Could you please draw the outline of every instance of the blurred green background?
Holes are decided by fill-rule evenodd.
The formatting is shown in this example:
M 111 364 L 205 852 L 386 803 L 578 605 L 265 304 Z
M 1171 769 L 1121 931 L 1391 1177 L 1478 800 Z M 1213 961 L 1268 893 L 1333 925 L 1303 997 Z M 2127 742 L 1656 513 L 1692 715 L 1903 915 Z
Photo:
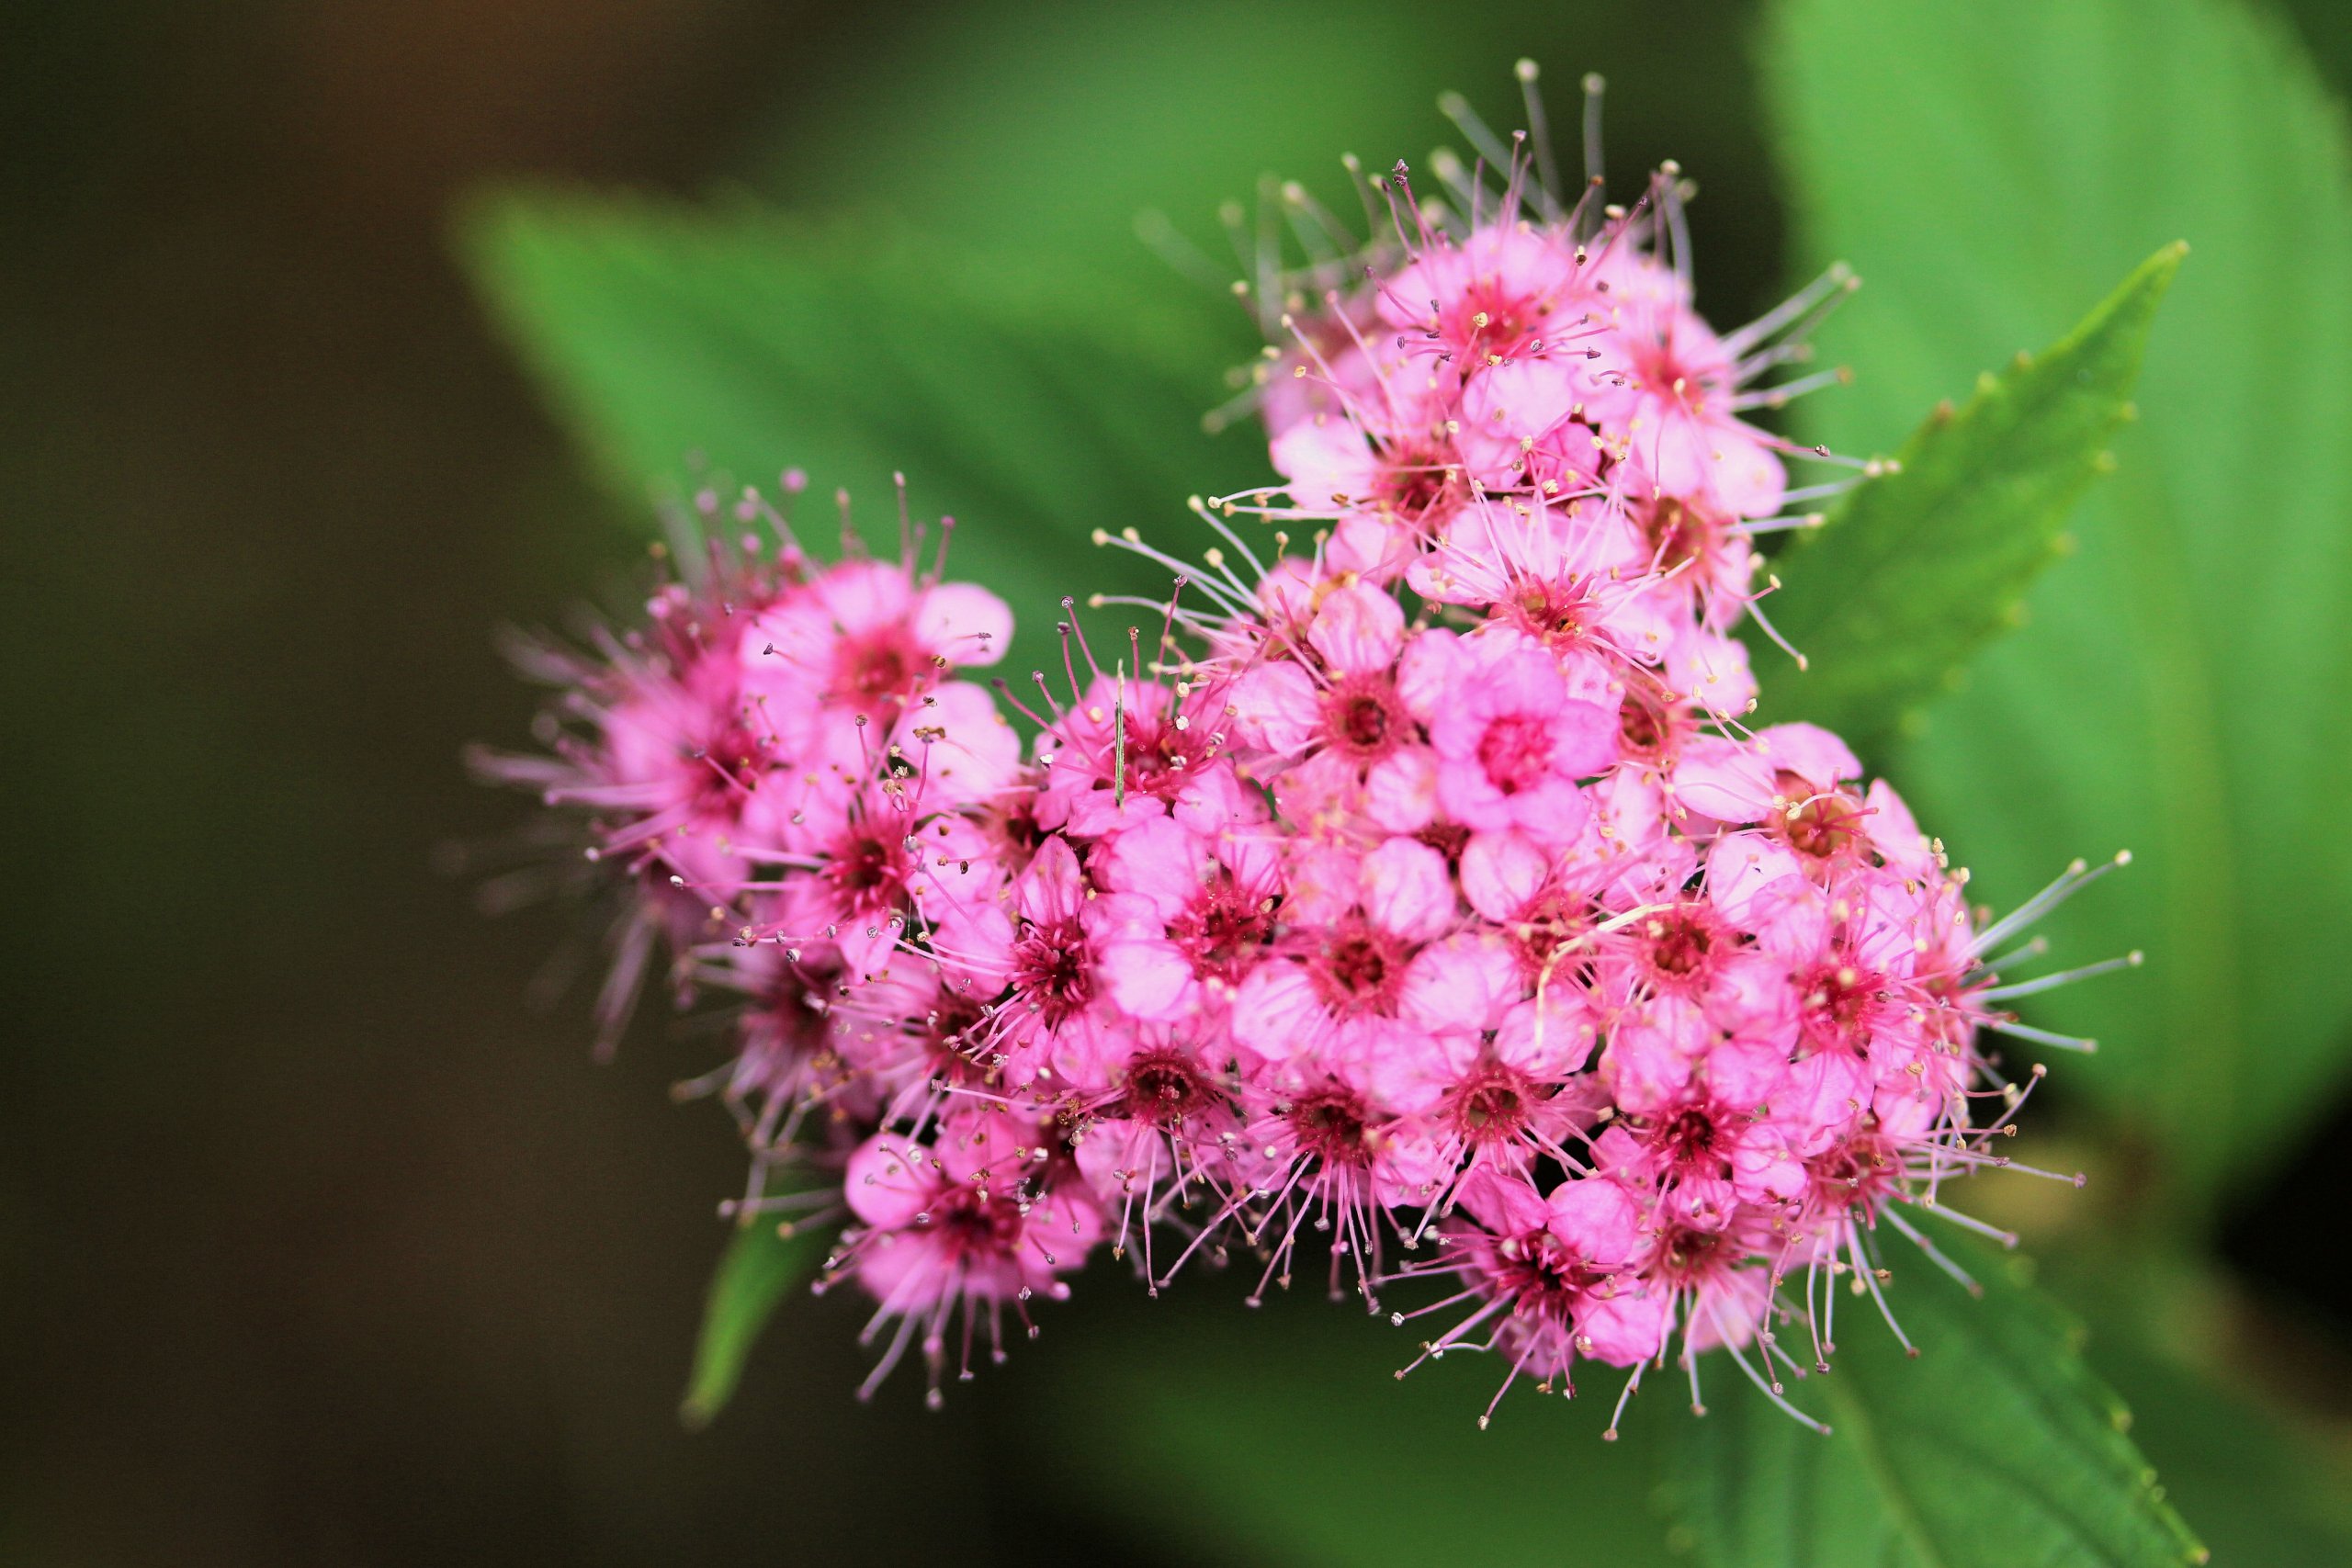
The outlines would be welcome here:
M 1006 1368 L 926 1416 L 907 1380 L 856 1405 L 855 1303 L 795 1302 L 717 1427 L 688 1437 L 674 1411 L 738 1150 L 723 1117 L 666 1097 L 710 1047 L 649 1016 L 608 1069 L 589 1063 L 583 991 L 534 1010 L 525 987 L 567 930 L 554 911 L 487 921 L 443 849 L 510 829 L 523 807 L 464 781 L 463 744 L 520 741 L 533 700 L 494 657 L 492 629 L 626 592 L 641 558 L 642 513 L 593 481 L 478 303 L 457 262 L 452 219 L 483 190 L 528 181 L 779 204 L 1021 259 L 1077 257 L 1112 287 L 1201 296 L 1134 237 L 1145 207 L 1207 242 L 1217 206 L 1276 170 L 1338 190 L 1336 154 L 1419 160 L 1447 131 L 1430 106 L 1450 86 L 1510 122 L 1510 62 L 1543 60 L 1566 121 L 1577 72 L 1608 73 L 1610 164 L 1622 176 L 1671 156 L 1694 174 L 1702 307 L 1726 324 L 1770 305 L 1792 277 L 1786 188 L 1760 109 L 1748 5 L 1195 6 L 1132 13 L 1067 1 L 898 8 L 682 0 L 16 6 L 0 63 L 0 495 L 9 924 L 0 1066 L 0 1562 L 41 1564 L 1130 1562 L 1317 1555 L 1282 1487 L 1315 1484 L 1312 1458 L 1216 1437 L 1216 1420 L 1262 1435 L 1297 1414 L 1247 1369 L 1351 1360 L 1358 1381 L 1308 1380 L 1324 1423 L 1449 1422 L 1444 1441 L 1364 1450 L 1402 1492 L 1443 1491 L 1517 1518 L 1497 1560 L 1542 1560 L 1563 1528 L 1497 1479 L 1533 1457 L 1603 1475 L 1646 1473 L 1548 1404 L 1483 1449 L 1460 1443 L 1482 1376 L 1388 1384 L 1394 1339 L 1286 1308 L 1243 1350 L 1221 1292 L 1152 1304 L 1104 1277 Z M 2137 1402 L 2191 1413 L 2139 1434 L 2210 1540 L 2228 1538 L 2190 1499 L 2282 1441 L 2332 1467 L 2352 1450 L 2352 1289 L 2341 1260 L 2352 1120 L 2331 1082 L 2227 1200 L 2219 1232 L 2230 1269 L 2166 1274 L 2188 1330 L 2094 1339 L 2093 1359 Z M 2146 1281 L 2064 1268 L 2120 1213 L 2094 1192 L 2012 1215 L 2084 1311 Z M 2037 1127 L 2129 1194 L 2137 1167 L 2061 1073 Z M 1138 1447 L 1047 1440 L 1072 1404 L 1201 1432 L 1186 1469 Z M 2339 96 L 2352 64 L 2352 25 L 2332 0 L 2301 0 L 2286 14 Z M 1133 1359 L 1232 1367 L 1266 1399 L 1185 1407 L 1181 1380 L 1128 1380 Z M 1225 489 L 1258 464 L 1243 431 L 1196 488 Z M 1385 1521 L 1392 1561 L 1442 1549 Z M 1629 1479 L 1625 1539 L 1660 1533 Z M 1211 1483 L 1238 1524 L 1200 1515 L 1188 1489 Z M 1858 357 L 1870 331 L 1868 290 L 1849 316 Z

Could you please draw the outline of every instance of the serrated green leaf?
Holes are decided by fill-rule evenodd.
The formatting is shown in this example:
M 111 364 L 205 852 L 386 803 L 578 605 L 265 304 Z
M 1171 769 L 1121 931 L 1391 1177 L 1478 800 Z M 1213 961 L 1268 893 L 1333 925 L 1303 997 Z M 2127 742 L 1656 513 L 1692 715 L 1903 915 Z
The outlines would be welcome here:
M 1099 1295 L 1052 1329 L 1050 1364 L 1040 1365 L 1034 1427 L 1059 1437 L 1058 1451 L 1104 1506 L 1153 1526 L 1185 1560 L 1218 1564 L 1257 1561 L 1325 1568 L 1417 1568 L 1454 1562 L 1491 1568 L 1555 1568 L 1567 1561 L 1625 1568 L 1666 1568 L 1672 1562 L 1659 1486 L 1670 1425 L 1684 1416 L 1664 1379 L 1629 1412 L 1621 1441 L 1600 1440 L 1621 1377 L 1600 1370 L 1572 1403 L 1544 1396 L 1521 1379 L 1482 1431 L 1477 1419 L 1509 1370 L 1495 1358 L 1465 1354 L 1395 1377 L 1424 1335 L 1322 1300 L 1320 1290 L 1280 1294 L 1252 1312 L 1207 1275 L 1154 1302 Z
M 1250 353 L 1247 319 L 1214 313 L 1172 278 L 1161 300 L 1138 301 L 1095 279 L 942 248 L 909 235 L 819 229 L 752 206 L 710 210 L 543 193 L 481 203 L 462 229 L 463 249 L 497 316 L 616 491 L 631 501 L 691 483 L 698 471 L 773 489 L 783 468 L 803 467 L 820 492 L 848 487 L 871 528 L 896 525 L 890 475 L 905 472 L 918 511 L 957 517 L 953 570 L 1007 596 L 1017 613 L 1012 669 L 1046 662 L 1060 596 L 1093 592 L 1165 593 L 1170 573 L 1088 544 L 1091 530 L 1137 525 L 1185 554 L 1195 547 L 1184 498 L 1223 473 L 1254 474 L 1260 462 L 1239 445 L 1213 446 L 1200 417 L 1221 398 L 1224 367 Z M 834 530 L 829 499 L 802 518 L 818 545 Z
M 2013 621 L 2027 586 L 2063 551 L 2063 525 L 2091 479 L 2112 462 L 2107 446 L 2132 412 L 2130 398 L 2157 309 L 2186 249 L 2176 243 L 2147 259 L 2066 336 L 2041 355 L 1981 379 L 1977 391 L 1957 411 L 1943 405 L 1902 446 L 1893 473 L 1863 482 L 1827 519 L 1772 563 L 1781 585 L 1765 605 L 1776 629 L 1808 659 L 1804 669 L 1761 636 L 1750 636 L 1766 722 L 1804 718 L 1838 729 L 1857 745 L 1874 750 L 1903 716 L 1947 689 L 1979 646 Z
M 708 1424 L 733 1396 L 752 1348 L 789 1290 L 809 1278 L 822 1258 L 828 1236 L 820 1230 L 799 1228 L 786 1236 L 773 1221 L 761 1220 L 736 1229 L 713 1275 L 680 1416 L 686 1426 L 696 1429 Z
M 2049 336 L 2092 291 L 2155 243 L 2185 236 L 2196 250 L 2151 341 L 2138 396 L 2143 419 L 2117 443 L 2120 474 L 2089 496 L 2075 523 L 2081 548 L 2029 592 L 2027 626 L 1984 650 L 1963 690 L 1936 703 L 1894 771 L 1923 818 L 1977 874 L 1972 891 L 1997 907 L 2021 899 L 2072 858 L 2132 848 L 2135 870 L 2061 910 L 2045 927 L 2064 954 L 2087 959 L 2144 947 L 2144 974 L 2036 998 L 2036 1021 L 2107 1042 L 2098 1057 L 2066 1067 L 2112 1118 L 2143 1134 L 2174 1218 L 2211 1212 L 2222 1183 L 2277 1158 L 2345 1077 L 2352 972 L 2334 953 L 2352 917 L 2352 705 L 2342 700 L 2352 660 L 2352 179 L 2344 119 L 2274 20 L 2222 0 L 1987 0 L 1967 6 L 1882 6 L 1866 0 L 1783 0 L 1770 17 L 1768 79 L 1808 257 L 1849 259 L 1870 288 L 1824 334 L 1824 350 L 1857 368 L 1857 388 L 1807 402 L 1805 435 L 1847 450 L 1871 451 L 1989 358 Z
M 2111 1335 L 2093 1338 L 2089 1359 L 2128 1400 L 2134 1415 L 2132 1437 L 2164 1473 L 2177 1505 L 2211 1546 L 2216 1562 L 2240 1568 L 2306 1568 L 2309 1564 L 2352 1562 L 2352 1466 L 2318 1434 L 2300 1431 L 2256 1394 Z
M 1686 1461 L 1675 1490 L 1705 1561 L 1716 1568 L 2020 1568 L 2030 1564 L 2101 1564 L 2108 1568 L 2172 1568 L 2205 1561 L 2206 1552 L 2165 1502 L 2154 1472 L 2128 1438 L 2129 1413 L 2081 1359 L 2079 1327 L 2021 1280 L 2019 1262 L 1969 1247 L 1958 1249 L 1985 1290 L 1977 1300 L 1922 1255 L 1905 1247 L 1885 1288 L 1891 1309 L 1921 1354 L 1908 1358 L 1867 1299 L 1839 1301 L 1834 1371 L 1788 1384 L 1791 1400 L 1832 1427 L 1826 1438 L 1775 1409 L 1721 1357 L 1710 1362 L 1709 1415 L 1688 1429 Z

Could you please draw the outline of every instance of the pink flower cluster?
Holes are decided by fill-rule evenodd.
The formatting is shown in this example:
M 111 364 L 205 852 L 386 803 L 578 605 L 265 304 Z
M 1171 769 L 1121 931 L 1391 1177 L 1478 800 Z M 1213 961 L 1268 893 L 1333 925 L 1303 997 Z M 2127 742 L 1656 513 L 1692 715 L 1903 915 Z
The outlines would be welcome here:
M 915 529 L 896 560 L 813 561 L 769 502 L 747 491 L 737 518 L 765 523 L 653 596 L 648 627 L 545 671 L 568 688 L 558 754 L 500 766 L 587 817 L 596 858 L 628 876 L 631 908 L 606 1014 L 616 1020 L 658 942 L 679 975 L 738 995 L 733 1058 L 708 1082 L 739 1114 L 755 1159 L 739 1214 L 844 1222 L 825 1272 L 872 1295 L 878 1379 L 914 1345 L 938 1377 L 1069 1282 L 1106 1245 L 1159 1290 L 1195 1254 L 1286 1286 L 1304 1242 L 1328 1253 L 1330 1285 L 1404 1319 L 1445 1313 L 1422 1354 L 1476 1348 L 1562 1392 L 1581 1360 L 1642 1372 L 1724 1348 L 1764 1387 L 1826 1362 L 1833 1283 L 1879 1297 L 1881 1225 L 1927 1245 L 1901 1211 L 1993 1155 L 2024 1092 L 1978 1046 L 1983 1025 L 2047 1040 L 2004 1015 L 1986 953 L 2035 911 L 1980 928 L 1937 843 L 1834 735 L 1803 724 L 1746 729 L 1757 690 L 1734 628 L 1758 592 L 1754 534 L 1788 522 L 1782 443 L 1744 421 L 1752 382 L 1843 282 L 1833 278 L 1748 332 L 1718 336 L 1691 310 L 1670 171 L 1632 212 L 1473 194 L 1452 219 L 1418 200 L 1401 167 L 1385 185 L 1399 235 L 1361 276 L 1291 300 L 1261 399 L 1282 484 L 1201 507 L 1224 541 L 1157 617 L 1102 655 L 1066 622 L 1061 671 L 1023 701 L 1030 747 L 966 671 L 997 662 L 1012 632 L 1005 605 L 925 566 Z

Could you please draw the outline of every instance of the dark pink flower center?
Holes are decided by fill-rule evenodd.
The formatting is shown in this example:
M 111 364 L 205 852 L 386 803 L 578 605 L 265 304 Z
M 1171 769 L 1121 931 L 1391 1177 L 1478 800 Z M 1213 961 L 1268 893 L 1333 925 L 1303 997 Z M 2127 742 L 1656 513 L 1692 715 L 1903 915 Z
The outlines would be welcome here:
M 1695 907 L 1684 905 L 1648 922 L 1645 930 L 1648 940 L 1646 953 L 1651 969 L 1659 979 L 1671 983 L 1689 980 L 1705 971 L 1716 949 L 1716 937 L 1709 922 Z
M 1442 325 L 1450 344 L 1471 350 L 1481 359 L 1487 355 L 1510 356 L 1526 344 L 1537 323 L 1544 320 L 1544 300 L 1507 290 L 1498 278 L 1480 278 L 1466 288 L 1453 303 Z
M 1650 760 L 1660 760 L 1673 750 L 1680 736 L 1690 728 L 1687 704 L 1680 703 L 1664 689 L 1655 677 L 1635 670 L 1627 681 L 1619 711 L 1620 750 L 1628 757 Z
M 1659 1257 L 1664 1275 L 1675 1284 L 1690 1284 L 1724 1264 L 1737 1262 L 1737 1250 L 1726 1247 L 1722 1233 L 1679 1225 L 1668 1230 L 1661 1239 Z
M 839 848 L 822 873 L 835 888 L 843 906 L 856 913 L 870 913 L 896 906 L 902 895 L 905 876 L 904 857 L 899 845 L 872 834 L 856 834 Z
M 729 722 L 690 762 L 694 806 L 706 815 L 732 816 L 740 809 L 744 795 L 766 769 L 769 755 L 763 743 L 741 721 Z
M 1538 1319 L 1550 1325 L 1566 1325 L 1585 1295 L 1609 1277 L 1607 1271 L 1593 1269 L 1548 1232 L 1539 1231 L 1507 1240 L 1495 1247 L 1487 1265 L 1495 1294 L 1511 1300 L 1514 1317 Z
M 1578 945 L 1592 927 L 1589 907 L 1555 891 L 1540 896 L 1520 910 L 1509 929 L 1513 951 L 1528 981 L 1553 987 L 1573 984 L 1589 987 L 1595 976 L 1595 954 L 1589 944 Z
M 1513 1140 L 1526 1128 L 1534 1097 L 1526 1080 L 1514 1070 L 1496 1063 L 1482 1069 L 1453 1089 L 1449 1108 L 1455 1129 L 1464 1141 L 1473 1146 Z
M 768 987 L 764 998 L 764 1021 L 779 1054 L 797 1061 L 820 1055 L 831 1048 L 832 1011 L 823 993 L 829 979 L 795 966 L 785 969 Z
M 1335 684 L 1322 698 L 1323 737 L 1328 747 L 1362 763 L 1375 762 L 1394 751 L 1411 723 L 1385 671 L 1347 677 Z
M 835 652 L 833 683 L 836 694 L 855 701 L 871 702 L 908 692 L 924 660 L 902 626 L 893 625 L 843 638 Z
M 1317 1156 L 1329 1165 L 1359 1166 L 1368 1162 L 1370 1156 L 1365 1141 L 1365 1117 L 1361 1100 L 1351 1091 L 1334 1086 L 1315 1090 L 1293 1101 L 1286 1117 L 1301 1149 Z
M 976 1031 L 989 1016 L 977 1000 L 964 991 L 951 988 L 944 990 L 938 1003 L 924 1018 L 922 1036 L 932 1076 L 960 1083 L 973 1077 L 975 1066 L 971 1053 Z
M 1645 390 L 1656 396 L 1672 400 L 1690 412 L 1702 410 L 1710 395 L 1717 389 L 1718 374 L 1711 367 L 1692 364 L 1682 355 L 1668 336 L 1631 344 L 1629 355 L 1634 375 Z
M 1378 494 L 1373 498 L 1384 510 L 1407 522 L 1419 522 L 1448 504 L 1453 490 L 1455 470 L 1449 457 L 1441 449 L 1414 443 L 1390 444 L 1382 450 Z
M 1403 954 L 1396 940 L 1358 918 L 1343 923 L 1313 960 L 1309 969 L 1322 1001 L 1333 1012 L 1343 1017 L 1392 1011 L 1404 970 Z
M 1198 722 L 1178 729 L 1170 716 L 1150 716 L 1129 710 L 1124 716 L 1124 757 L 1114 758 L 1110 727 L 1105 727 L 1101 768 L 1091 784 L 1095 790 L 1110 790 L 1122 785 L 1130 795 L 1146 795 L 1163 799 L 1172 798 L 1189 783 L 1207 750 Z
M 1046 1026 L 1054 1028 L 1086 1006 L 1092 995 L 1091 976 L 1085 957 L 1085 938 L 1077 919 L 1065 919 L 1027 926 L 1012 952 L 1012 986 Z
M 1581 581 L 1563 582 L 1547 580 L 1527 580 L 1498 607 L 1505 612 L 1521 630 L 1543 644 L 1558 649 L 1585 638 L 1595 609 Z
M 1439 852 L 1452 864 L 1457 865 L 1471 836 L 1469 828 L 1440 818 L 1412 835 L 1418 840 Z
M 1671 1174 L 1679 1177 L 1712 1173 L 1724 1156 L 1719 1146 L 1719 1130 L 1712 1114 L 1703 1106 L 1691 1106 L 1656 1127 L 1649 1139 L 1651 1148 Z
M 1125 1114 L 1134 1120 L 1164 1129 L 1174 1127 L 1206 1106 L 1212 1095 L 1208 1085 L 1185 1054 L 1174 1046 L 1160 1046 L 1136 1053 L 1129 1064 Z
M 1012 1256 L 1020 1243 L 1023 1218 L 1020 1201 L 1013 1192 L 992 1185 L 984 1196 L 978 1187 L 959 1184 L 943 1192 L 928 1210 L 931 1227 L 956 1258 L 1001 1258 Z
M 1169 926 L 1170 937 L 1190 961 L 1196 978 L 1235 982 L 1272 931 L 1272 916 L 1264 900 L 1223 876 L 1204 886 Z
M 1865 1131 L 1805 1162 L 1815 1204 L 1833 1211 L 1859 1203 L 1868 1208 L 1888 1190 L 1899 1168 L 1899 1161 L 1876 1133 Z
M 1659 570 L 1669 570 L 1712 555 L 1720 533 L 1720 525 L 1682 500 L 1671 496 L 1659 498 L 1642 517 L 1645 536 L 1655 552 Z
M 1490 784 L 1508 797 L 1538 786 L 1550 776 L 1552 750 L 1546 721 L 1532 715 L 1516 714 L 1498 716 L 1488 724 L 1477 746 L 1477 759 Z
M 1868 1050 L 1868 1027 L 1877 1010 L 1881 987 L 1880 976 L 1849 964 L 1830 963 L 1818 967 L 1808 976 L 1800 993 L 1801 1018 L 1808 1036 L 1822 1046 L 1846 1045 L 1859 1052 Z

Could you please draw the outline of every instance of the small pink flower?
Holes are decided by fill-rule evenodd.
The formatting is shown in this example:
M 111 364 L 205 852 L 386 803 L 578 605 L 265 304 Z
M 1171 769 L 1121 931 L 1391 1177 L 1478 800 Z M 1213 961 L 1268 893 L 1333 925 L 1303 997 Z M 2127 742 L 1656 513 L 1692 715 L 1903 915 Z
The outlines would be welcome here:
M 1031 760 L 989 693 L 956 675 L 1001 658 L 1012 623 L 993 594 L 939 581 L 911 525 L 898 561 L 816 562 L 792 537 L 787 510 L 747 492 L 732 514 L 783 541 L 717 534 L 648 604 L 649 625 L 575 654 L 533 646 L 526 665 L 560 690 L 543 755 L 480 764 L 566 808 L 618 919 L 602 1015 L 609 1035 L 665 945 L 681 1002 L 706 980 L 734 993 L 729 1059 L 691 1086 L 721 1097 L 751 1145 L 751 1181 L 729 1213 L 849 1221 L 828 1269 L 875 1298 L 876 1382 L 920 1344 L 936 1393 L 959 1312 L 964 1342 L 1066 1283 L 1106 1233 L 1156 1289 L 1189 1256 L 1247 1245 L 1264 1259 L 1253 1303 L 1324 1239 L 1333 1294 L 1438 1281 L 1457 1320 L 1424 1350 L 1480 1349 L 1564 1392 L 1578 1361 L 1651 1367 L 1722 1348 L 1769 1390 L 1792 1318 L 1826 1364 L 1824 1276 L 1877 1292 L 1879 1247 L 1955 1176 L 1986 1165 L 2025 1094 L 1976 1043 L 1980 1027 L 2064 1043 L 1996 1009 L 2047 982 L 2003 983 L 1986 966 L 2023 918 L 1979 928 L 1940 846 L 1832 733 L 1804 724 L 1745 729 L 1758 694 L 1736 625 L 1754 601 L 1755 532 L 1785 525 L 1787 444 L 1746 423 L 1784 337 L 1843 287 L 1834 276 L 1756 328 L 1719 337 L 1694 313 L 1671 174 L 1632 207 L 1557 215 L 1514 157 L 1501 190 L 1425 209 L 1402 165 L 1382 179 L 1396 222 L 1367 253 L 1250 293 L 1284 330 L 1254 395 L 1283 482 L 1198 507 L 1226 545 L 1103 664 L 1069 599 L 1060 678 L 1005 697 L 1038 734 Z M 2093 874 L 2076 867 L 2035 908 Z
M 1174 1021 L 1227 1002 L 1261 957 L 1273 932 L 1284 889 L 1281 864 L 1271 834 L 1241 826 L 1211 839 L 1193 832 L 1171 818 L 1143 822 L 1116 835 L 1105 858 L 1103 876 L 1111 895 L 1102 900 L 1102 922 L 1109 932 L 1102 964 L 1111 994 L 1122 1011 L 1136 1019 Z
M 1091 888 L 1070 843 L 1057 835 L 1046 840 L 997 902 L 953 908 L 939 919 L 933 944 L 954 974 L 969 978 L 976 991 L 989 998 L 987 1023 L 974 1032 L 971 1046 L 976 1055 L 1019 1084 L 1027 1084 L 1066 1036 L 1090 1034 L 1102 1026 L 1095 1010 L 1102 991 L 1103 923 L 1091 910 Z
M 1251 971 L 1235 999 L 1232 1027 L 1237 1040 L 1266 1061 L 1328 1069 L 1365 1059 L 1396 1037 L 1401 1025 L 1422 1029 L 1458 1028 L 1465 998 L 1485 998 L 1488 964 L 1471 952 L 1431 943 L 1458 922 L 1456 897 L 1442 855 L 1416 840 L 1394 838 L 1357 862 L 1353 904 L 1335 919 L 1293 930 L 1278 945 L 1278 954 Z
M 1477 228 L 1458 244 L 1441 243 L 1426 250 L 1379 293 L 1379 311 L 1391 327 L 1425 333 L 1435 348 L 1471 365 L 1537 352 L 1538 344 L 1566 341 L 1585 326 L 1588 306 L 1575 254 L 1549 233 L 1504 224 Z
M 1579 779 L 1598 773 L 1617 761 L 1616 716 L 1597 704 L 1574 698 L 1553 659 L 1524 645 L 1500 644 L 1476 659 L 1456 705 L 1436 715 L 1430 740 L 1439 759 L 1438 797 L 1450 817 L 1475 830 L 1518 829 L 1547 843 L 1567 842 L 1581 831 L 1591 809 L 1577 787 Z
M 1069 1292 L 1061 1276 L 1080 1269 L 1102 1233 L 1098 1209 L 1051 1169 L 1050 1150 L 1041 1132 L 1013 1118 L 980 1114 L 950 1119 L 932 1146 L 884 1133 L 866 1141 L 849 1160 L 842 1191 L 859 1224 L 830 1267 L 854 1264 L 861 1284 L 881 1303 L 863 1337 L 871 1341 L 895 1320 L 899 1326 L 862 1393 L 872 1393 L 919 1333 L 936 1404 L 949 1315 L 986 1309 L 993 1336 L 999 1309 L 1010 1303 L 1026 1316 L 1024 1303 L 1035 1292 L 1065 1300 Z
M 832 567 L 810 580 L 808 589 L 752 617 L 745 637 L 747 672 L 763 688 L 795 699 L 812 688 L 829 705 L 876 718 L 893 718 L 919 689 L 933 684 L 944 668 L 989 666 L 1000 660 L 1011 637 L 1012 615 L 1001 599 L 973 585 L 921 581 L 906 563 L 853 559 Z

